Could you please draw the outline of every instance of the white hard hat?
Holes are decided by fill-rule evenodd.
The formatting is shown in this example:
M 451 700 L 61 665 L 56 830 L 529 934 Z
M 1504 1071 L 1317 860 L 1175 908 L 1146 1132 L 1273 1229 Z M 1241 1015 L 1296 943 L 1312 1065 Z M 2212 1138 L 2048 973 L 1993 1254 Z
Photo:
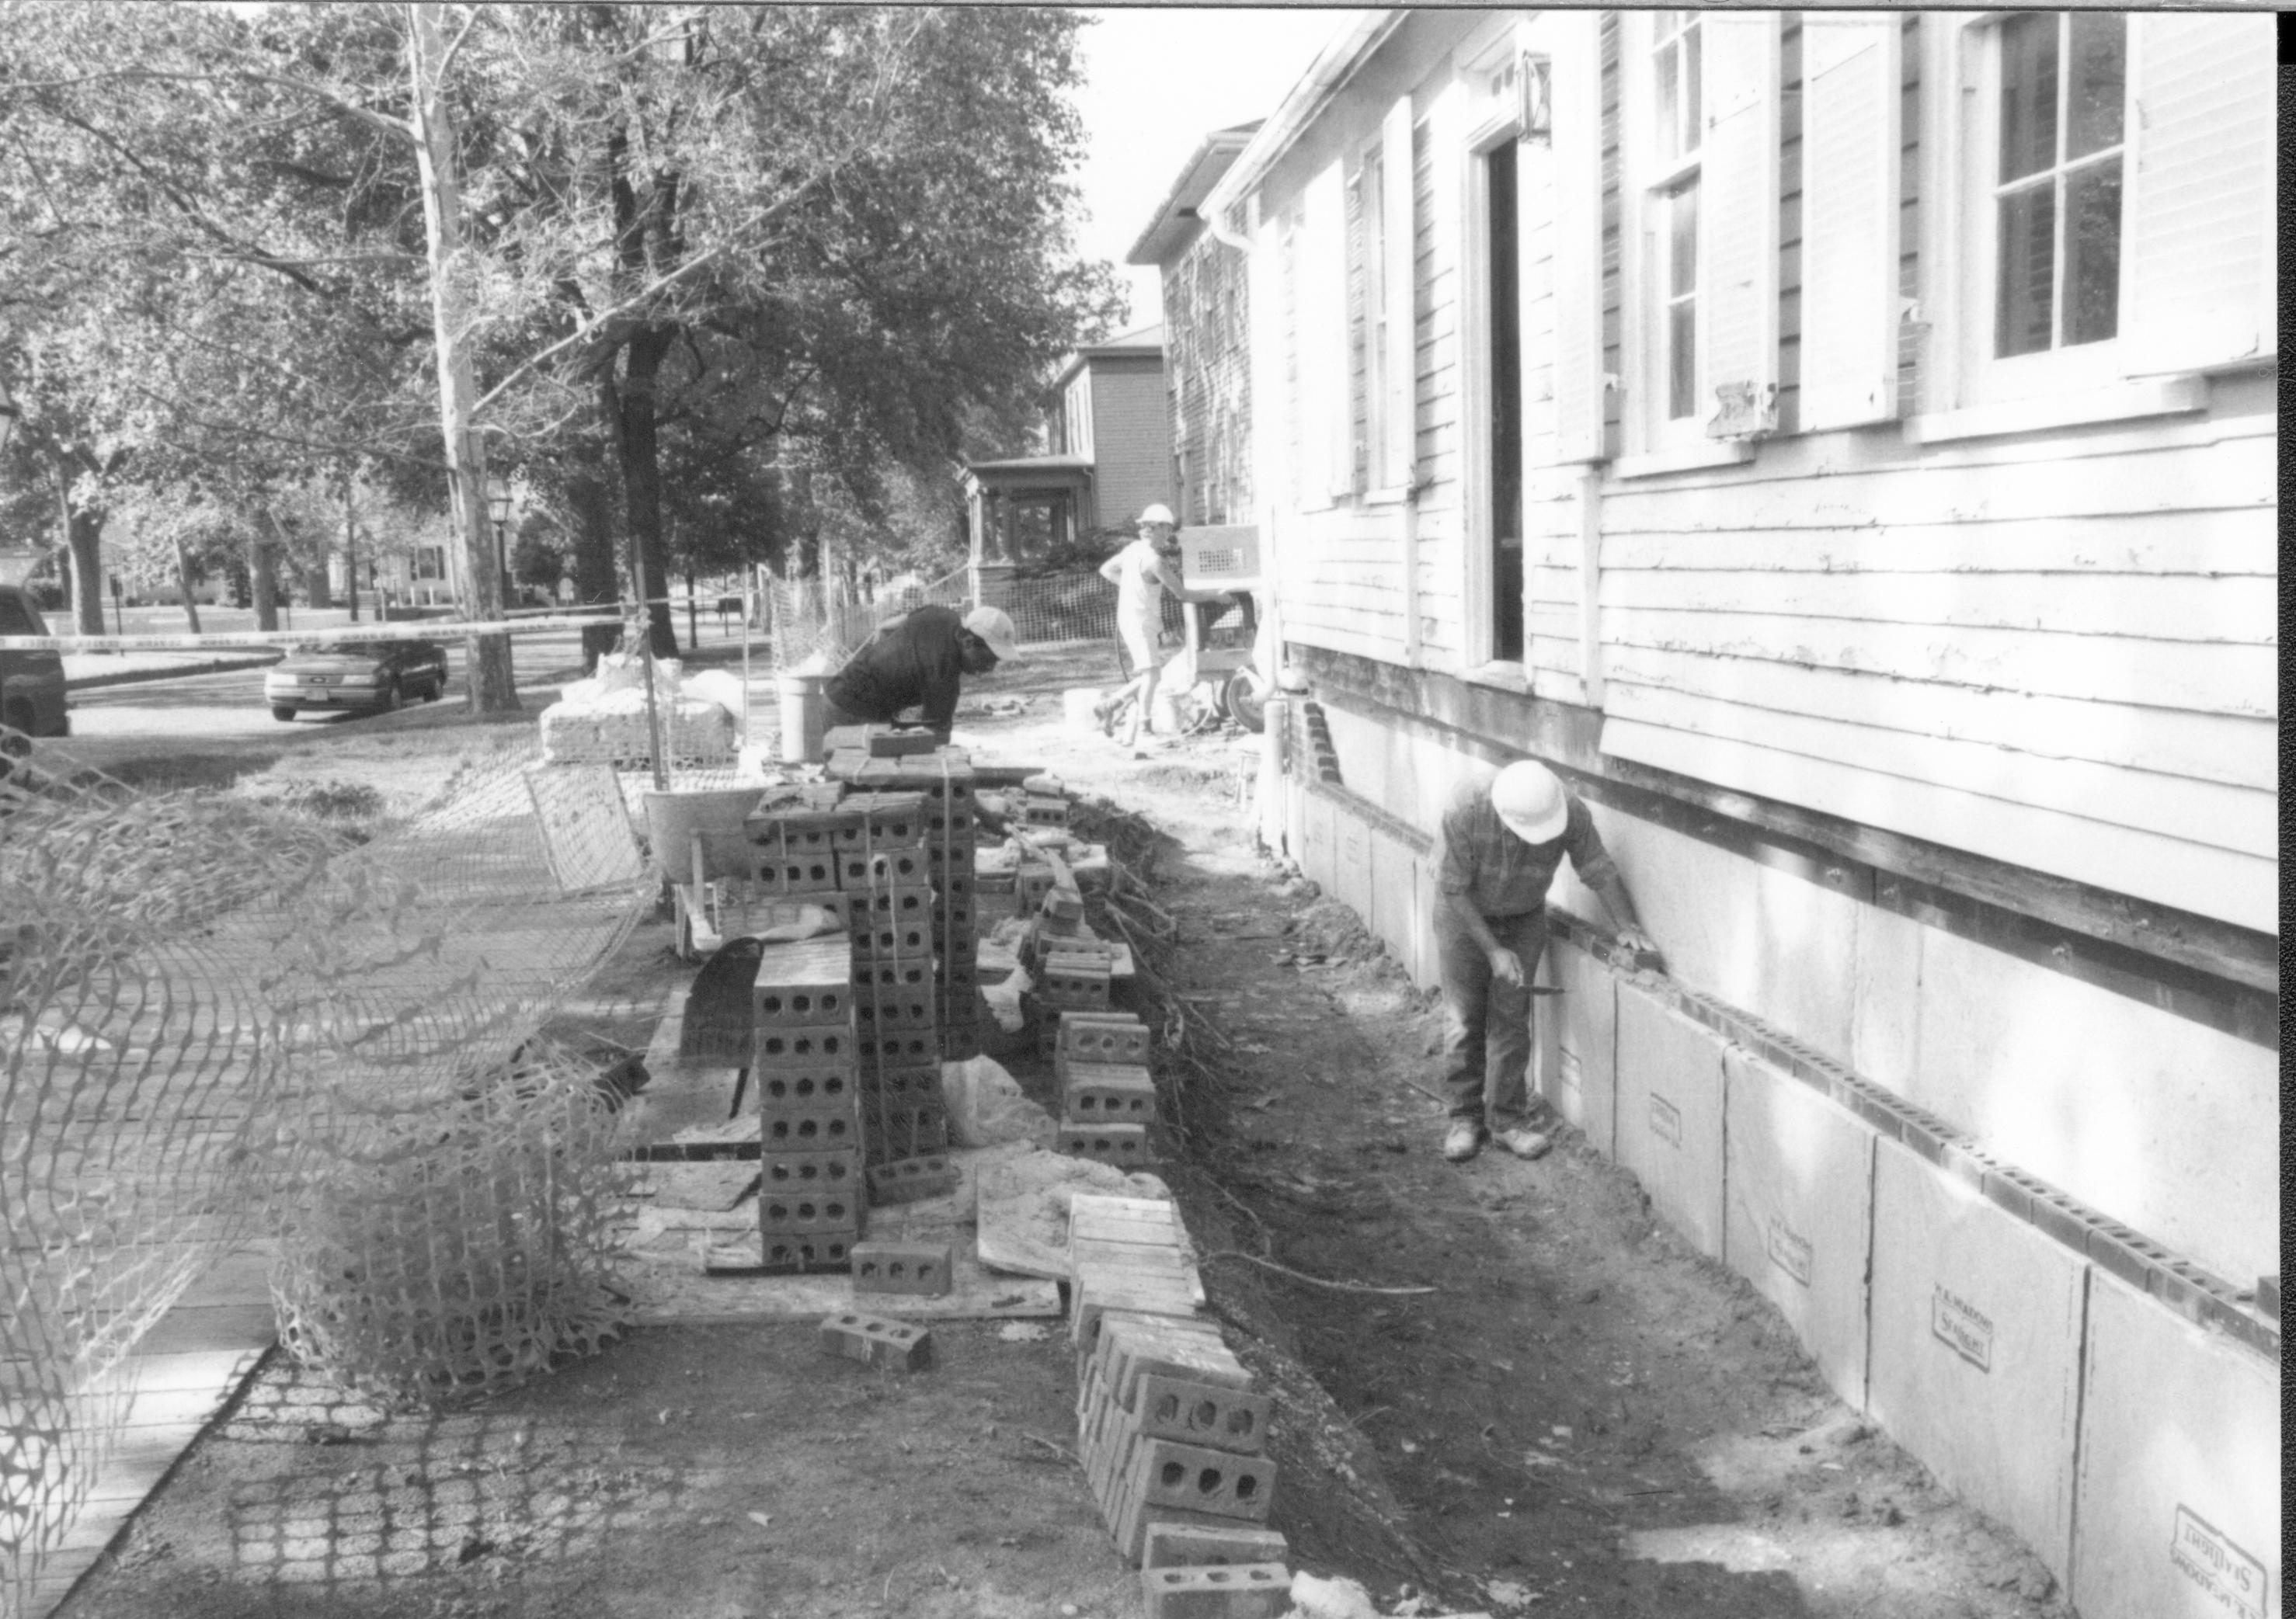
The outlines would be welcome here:
M 985 605 L 975 609 L 964 618 L 962 626 L 986 643 L 1000 662 L 1014 660 L 1017 657 L 1014 626 L 1009 616 L 1001 609 Z
M 1507 765 L 1498 773 L 1491 787 L 1491 805 L 1503 823 L 1518 837 L 1531 844 L 1547 843 L 1562 836 L 1568 825 L 1568 797 L 1561 781 L 1545 765 L 1528 760 Z
M 1149 505 L 1142 511 L 1136 520 L 1138 527 L 1156 523 L 1177 527 L 1177 519 L 1169 508 L 1162 503 L 1157 503 Z

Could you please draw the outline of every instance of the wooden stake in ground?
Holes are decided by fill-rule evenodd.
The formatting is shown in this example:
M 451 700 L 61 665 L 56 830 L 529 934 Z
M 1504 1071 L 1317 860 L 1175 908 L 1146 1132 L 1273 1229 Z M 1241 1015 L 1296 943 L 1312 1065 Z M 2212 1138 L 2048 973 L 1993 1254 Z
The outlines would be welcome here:
M 462 604 L 466 621 L 496 622 L 501 614 L 501 568 L 485 499 L 484 446 L 472 429 L 475 388 L 467 339 L 469 323 L 463 289 L 457 278 L 463 272 L 462 222 L 452 116 L 445 98 L 444 73 L 452 50 L 441 42 L 437 4 L 412 4 L 407 7 L 411 38 L 412 118 L 425 218 L 441 405 L 441 422 L 455 526 L 463 541 L 464 585 Z M 465 642 L 469 701 L 473 713 L 505 713 L 518 710 L 508 636 L 474 636 Z

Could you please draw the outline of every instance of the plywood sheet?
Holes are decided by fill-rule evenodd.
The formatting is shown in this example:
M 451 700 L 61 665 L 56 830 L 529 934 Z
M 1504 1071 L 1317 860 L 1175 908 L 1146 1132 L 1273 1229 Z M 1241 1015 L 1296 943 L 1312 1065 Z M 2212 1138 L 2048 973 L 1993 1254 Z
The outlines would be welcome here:
M 1550 943 L 1547 956 L 1562 996 L 1547 1000 L 1556 1033 L 1554 1070 L 1543 1092 L 1548 1101 L 1604 1155 L 1616 1154 L 1616 977 L 1592 955 L 1559 938 Z
M 2068 1578 L 2082 1318 L 2089 1266 L 2054 1240 L 1999 1209 L 1967 1185 L 1890 1140 L 1876 1141 L 1868 1411 L 1947 1485 L 2021 1537 L 2062 1582 Z
M 2099 1272 L 2091 1277 L 2070 1596 L 2085 1619 L 2262 1619 L 2283 1611 L 2281 1386 L 2276 1370 L 2237 1345 L 2192 1325 L 2114 1278 Z
M 1844 1109 L 1773 1066 L 1735 1047 L 1726 1047 L 1726 1221 L 1724 1258 L 1780 1310 L 1836 1393 L 1855 1410 L 1866 1405 L 1867 1307 L 1866 1281 L 1872 1232 L 1873 1132 Z
M 525 773 L 550 868 L 563 893 L 632 885 L 644 876 L 646 869 L 616 773 L 609 764 L 536 765 Z
M 1720 1038 L 1628 980 L 1617 980 L 1616 1095 L 1616 1158 L 1640 1179 L 1659 1214 L 1700 1252 L 1719 1259 L 1724 1248 L 1724 1081 Z

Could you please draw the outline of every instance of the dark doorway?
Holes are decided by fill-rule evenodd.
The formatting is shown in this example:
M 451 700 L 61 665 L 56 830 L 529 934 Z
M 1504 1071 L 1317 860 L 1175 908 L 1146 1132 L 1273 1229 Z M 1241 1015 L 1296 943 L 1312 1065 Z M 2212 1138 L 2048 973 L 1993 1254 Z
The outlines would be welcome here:
M 1491 657 L 1496 661 L 1521 661 L 1524 655 L 1524 576 L 1521 351 L 1520 323 L 1516 145 L 1509 140 L 1484 156 L 1487 191 L 1489 415 L 1490 428 Z

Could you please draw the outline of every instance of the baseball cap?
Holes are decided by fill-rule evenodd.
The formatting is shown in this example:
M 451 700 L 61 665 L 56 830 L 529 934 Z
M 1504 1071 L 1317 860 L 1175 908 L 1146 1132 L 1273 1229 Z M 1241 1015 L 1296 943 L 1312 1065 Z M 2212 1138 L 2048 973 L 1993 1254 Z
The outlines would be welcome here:
M 998 608 L 983 605 L 967 613 L 962 626 L 986 643 L 1000 662 L 1014 660 L 1017 657 L 1014 626 L 1007 614 Z

